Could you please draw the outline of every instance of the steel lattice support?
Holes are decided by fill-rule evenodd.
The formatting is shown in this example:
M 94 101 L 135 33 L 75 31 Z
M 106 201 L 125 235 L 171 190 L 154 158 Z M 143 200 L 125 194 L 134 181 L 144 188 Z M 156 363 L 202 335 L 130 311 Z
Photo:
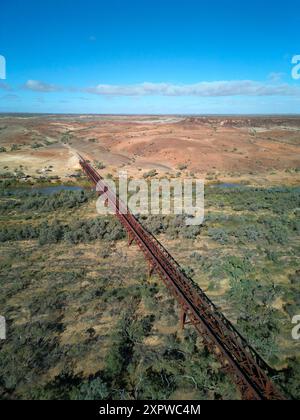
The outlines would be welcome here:
M 276 388 L 268 376 L 273 371 L 240 334 L 227 318 L 223 315 L 203 291 L 188 278 L 179 265 L 158 240 L 142 226 L 134 216 L 107 186 L 101 177 L 87 161 L 80 156 L 80 165 L 100 195 L 104 194 L 108 204 L 113 210 L 128 234 L 128 244 L 135 242 L 142 251 L 149 266 L 149 278 L 154 270 L 165 284 L 181 307 L 181 324 L 183 328 L 186 323 L 192 324 L 201 336 L 206 346 L 217 358 L 226 372 L 230 373 L 234 381 L 239 388 L 242 398 L 260 400 L 276 400 L 285 399 Z

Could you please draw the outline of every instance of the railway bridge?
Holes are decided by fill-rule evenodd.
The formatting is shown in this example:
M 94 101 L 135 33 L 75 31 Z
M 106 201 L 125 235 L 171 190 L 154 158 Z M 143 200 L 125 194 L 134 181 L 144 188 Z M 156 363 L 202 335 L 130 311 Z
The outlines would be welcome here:
M 180 319 L 182 327 L 186 324 L 191 324 L 201 336 L 206 346 L 216 357 L 220 362 L 223 369 L 228 372 L 239 389 L 243 399 L 254 400 L 281 400 L 286 399 L 273 383 L 269 376 L 275 373 L 268 365 L 240 334 L 235 327 L 219 310 L 203 291 L 188 277 L 175 260 L 159 241 L 149 232 L 145 229 L 130 211 L 109 188 L 98 172 L 91 166 L 89 162 L 79 155 L 79 161 L 83 170 L 96 189 L 97 193 L 103 195 L 109 206 L 113 209 L 115 214 L 127 232 L 129 245 L 134 242 L 139 246 L 149 267 L 149 274 L 155 273 L 159 276 L 178 303 L 181 309 Z

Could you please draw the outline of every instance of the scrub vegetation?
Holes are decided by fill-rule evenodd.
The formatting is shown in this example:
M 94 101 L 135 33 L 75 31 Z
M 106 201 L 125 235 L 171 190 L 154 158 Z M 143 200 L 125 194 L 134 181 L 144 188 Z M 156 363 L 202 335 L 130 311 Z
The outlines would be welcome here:
M 223 373 L 218 362 L 204 347 L 201 339 L 189 325 L 182 332 L 179 326 L 179 308 L 155 273 L 149 280 L 143 257 L 135 246 L 128 247 L 124 230 L 113 216 L 97 216 L 94 193 L 87 191 L 64 191 L 51 195 L 33 192 L 26 188 L 13 190 L 2 184 L 0 191 L 0 313 L 7 319 L 7 339 L 0 342 L 0 399 L 182 399 L 225 399 L 238 398 L 238 393 L 229 376 Z M 186 228 L 183 217 L 159 216 L 139 217 L 141 223 L 161 240 L 196 283 L 204 290 L 266 361 L 279 372 L 273 379 L 290 396 L 300 399 L 299 342 L 293 340 L 291 319 L 300 310 L 299 231 L 300 190 L 296 187 L 257 188 L 245 187 L 230 188 L 211 186 L 206 189 L 206 217 L 203 226 Z

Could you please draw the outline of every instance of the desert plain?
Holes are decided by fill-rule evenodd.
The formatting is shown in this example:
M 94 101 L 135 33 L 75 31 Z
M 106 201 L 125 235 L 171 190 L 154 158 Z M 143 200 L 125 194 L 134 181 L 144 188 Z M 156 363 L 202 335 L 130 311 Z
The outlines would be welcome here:
M 119 169 L 128 171 L 129 175 L 137 177 L 148 171 L 155 170 L 159 176 L 193 176 L 215 182 L 237 182 L 246 181 L 257 185 L 272 184 L 298 183 L 299 179 L 298 169 L 300 164 L 299 144 L 300 140 L 300 118 L 291 116 L 258 117 L 214 116 L 199 117 L 189 116 L 123 116 L 79 115 L 15 115 L 1 114 L 0 119 L 0 169 L 3 173 L 20 170 L 28 176 L 55 175 L 66 181 L 79 168 L 77 152 L 81 154 L 92 162 L 101 162 L 100 167 L 104 174 L 116 175 Z

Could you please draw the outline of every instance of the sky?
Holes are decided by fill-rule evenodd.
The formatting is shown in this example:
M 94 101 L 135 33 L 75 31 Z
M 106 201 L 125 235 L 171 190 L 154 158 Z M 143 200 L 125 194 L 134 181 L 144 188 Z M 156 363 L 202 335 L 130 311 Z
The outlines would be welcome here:
M 5 57 L 6 79 L 0 79 L 0 112 L 87 113 L 110 114 L 300 114 L 300 79 L 291 77 L 298 74 L 295 67 L 300 50 L 299 34 L 300 22 L 300 0 L 279 1 L 259 0 L 221 0 L 217 1 L 185 0 L 42 0 L 11 0 L 2 2 L 0 9 L 0 56 Z

